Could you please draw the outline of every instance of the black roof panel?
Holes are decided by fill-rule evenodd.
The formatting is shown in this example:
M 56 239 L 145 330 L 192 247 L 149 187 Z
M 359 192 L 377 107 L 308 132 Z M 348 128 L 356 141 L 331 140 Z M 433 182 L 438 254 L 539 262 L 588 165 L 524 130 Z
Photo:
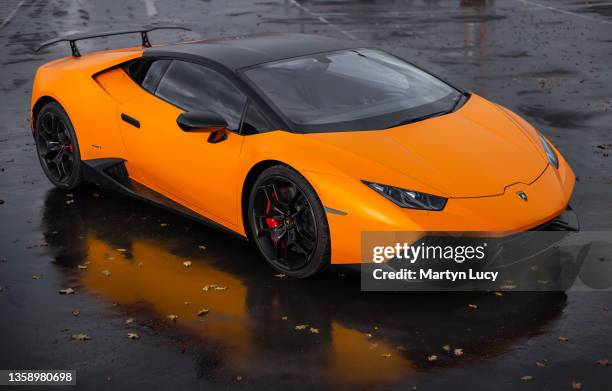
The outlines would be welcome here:
M 287 33 L 265 33 L 259 34 L 197 41 L 184 42 L 146 49 L 145 56 L 164 55 L 183 55 L 189 57 L 200 57 L 216 62 L 233 70 L 258 64 L 316 53 L 360 47 L 357 42 L 353 41 L 314 35 Z

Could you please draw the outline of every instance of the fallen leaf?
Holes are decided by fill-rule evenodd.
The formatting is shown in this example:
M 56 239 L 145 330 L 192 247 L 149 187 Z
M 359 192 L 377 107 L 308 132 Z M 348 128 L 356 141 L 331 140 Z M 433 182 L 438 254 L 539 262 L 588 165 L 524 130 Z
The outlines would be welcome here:
M 127 250 L 123 248 L 117 248 L 116 251 L 121 252 L 127 252 Z
M 68 200 L 66 200 L 65 203 L 69 205 L 74 203 L 74 200 L 70 199 Z
M 288 321 L 288 317 L 286 316 L 282 316 L 282 318 L 281 319 L 286 321 L 287 319 Z
M 309 331 L 314 334 L 318 334 L 319 333 L 319 329 L 311 327 L 310 327 Z
M 183 264 L 184 267 L 190 267 L 192 263 L 191 261 L 184 261 Z
M 468 304 L 468 307 L 473 309 L 477 309 L 479 307 L 475 304 Z
M 536 362 L 536 366 L 541 367 L 541 368 L 546 367 L 546 364 L 542 362 Z
M 389 353 L 384 353 L 380 355 L 382 356 L 380 357 L 386 358 L 390 358 L 392 355 Z
M 285 278 L 286 276 L 285 274 L 281 273 L 277 274 L 275 274 L 274 277 L 281 278 Z
M 178 316 L 173 314 L 169 315 L 168 314 L 167 318 L 174 322 L 176 322 L 178 318 Z
M 364 335 L 369 339 L 373 338 L 373 335 L 369 333 L 365 333 Z
M 202 309 L 197 312 L 197 316 L 200 317 L 205 315 L 209 313 L 209 309 Z
M 521 380 L 526 381 L 530 381 L 534 378 L 533 377 L 529 375 L 524 375 L 526 376 L 522 376 L 521 379 Z
M 83 264 L 79 264 L 78 266 L 78 270 L 79 269 L 83 270 L 88 269 L 88 266 Z
M 453 352 L 455 356 L 462 356 L 463 354 L 463 349 L 461 348 L 455 348 Z
M 572 381 L 571 385 L 573 390 L 581 390 L 582 388 L 582 382 Z
M 66 294 L 64 295 L 74 294 L 75 292 L 75 290 L 71 288 L 64 288 L 66 289 L 61 289 L 59 290 L 59 294 Z
M 76 309 L 72 311 L 72 315 L 75 316 L 75 317 L 80 315 L 80 310 Z
M 70 337 L 74 340 L 80 341 L 84 341 L 91 340 L 91 338 L 89 335 L 85 334 L 75 334 Z
M 310 326 L 307 324 L 301 324 L 303 325 L 299 325 L 295 326 L 295 330 L 302 331 L 300 330 L 304 330 Z
M 444 351 L 449 352 L 450 352 L 451 348 L 450 345 L 446 344 L 448 345 L 444 345 L 442 348 Z
M 40 275 L 32 275 L 32 279 L 35 280 L 39 280 L 43 277 Z
M 198 248 L 202 250 L 206 250 L 207 249 L 206 246 L 202 245 L 198 245 Z
M 433 362 L 437 360 L 438 358 L 438 356 L 436 355 L 431 355 L 427 357 L 427 359 L 429 362 Z
M 162 227 L 166 227 L 170 224 L 164 223 L 160 223 L 160 226 Z
M 501 292 L 495 292 L 493 293 L 497 296 L 503 296 L 503 293 Z
M 136 333 L 128 333 L 127 335 L 128 339 L 135 340 L 140 339 L 140 336 Z
M 129 325 L 133 323 L 134 321 L 134 319 L 133 318 L 129 318 L 125 320 L 125 325 Z
M 107 270 L 104 270 L 100 272 L 102 273 L 102 274 L 108 277 L 111 275 L 111 271 Z
M 569 338 L 565 336 L 559 336 L 558 339 L 560 341 L 566 342 L 569 341 Z
M 597 360 L 597 364 L 604 366 L 612 366 L 612 360 L 608 359 L 600 359 L 602 360 Z

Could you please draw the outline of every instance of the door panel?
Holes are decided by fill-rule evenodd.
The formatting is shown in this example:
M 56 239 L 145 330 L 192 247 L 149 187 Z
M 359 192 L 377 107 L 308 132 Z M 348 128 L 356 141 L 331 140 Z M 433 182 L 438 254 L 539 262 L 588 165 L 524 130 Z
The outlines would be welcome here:
M 136 88 L 140 89 L 138 95 L 119 106 L 118 119 L 122 135 L 129 155 L 128 166 L 136 169 L 150 186 L 173 198 L 179 198 L 206 212 L 209 218 L 216 220 L 220 218 L 234 225 L 238 222 L 236 206 L 236 191 L 234 179 L 237 173 L 240 152 L 244 137 L 228 131 L 227 140 L 214 144 L 207 142 L 209 133 L 185 132 L 178 127 L 176 119 L 182 110 L 143 90 L 135 84 Z M 122 113 L 140 122 L 138 127 L 121 119 Z

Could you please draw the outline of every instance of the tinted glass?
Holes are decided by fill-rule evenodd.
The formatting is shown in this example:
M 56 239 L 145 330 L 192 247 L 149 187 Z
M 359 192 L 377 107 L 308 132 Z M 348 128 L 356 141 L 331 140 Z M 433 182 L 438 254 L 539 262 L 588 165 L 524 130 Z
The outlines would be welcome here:
M 151 63 L 142 82 L 142 87 L 149 92 L 154 93 L 163 75 L 167 68 L 170 63 L 170 60 L 158 60 Z
M 387 128 L 408 120 L 451 108 L 460 95 L 458 91 L 435 77 L 395 57 L 380 51 L 361 49 L 318 54 L 266 64 L 248 70 L 244 73 L 256 86 L 288 119 L 304 131 L 337 131 Z
M 180 61 L 173 61 L 162 79 L 156 91 L 156 95 L 177 106 L 187 111 L 208 110 L 213 111 L 222 116 L 227 121 L 229 129 L 237 130 L 239 125 L 246 98 L 232 83 L 223 76 L 208 68 L 196 64 Z
M 241 131 L 242 134 L 253 134 L 266 131 L 271 130 L 269 125 L 260 112 L 251 102 L 248 106 L 246 114 L 242 124 Z

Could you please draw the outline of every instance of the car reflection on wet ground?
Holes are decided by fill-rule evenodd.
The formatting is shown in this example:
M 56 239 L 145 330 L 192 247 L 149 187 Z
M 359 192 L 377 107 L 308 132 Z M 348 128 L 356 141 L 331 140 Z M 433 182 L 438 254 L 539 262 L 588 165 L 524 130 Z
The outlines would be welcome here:
M 610 136 L 611 102 L 610 3 L 594 1 L 305 1 L 252 2 L 128 0 L 122 1 L 8 0 L 0 4 L 1 115 L 0 138 L 0 368 L 76 368 L 79 387 L 102 389 L 145 388 L 150 389 L 226 388 L 229 384 L 258 389 L 330 387 L 385 389 L 570 389 L 580 383 L 585 390 L 609 389 L 612 367 L 604 365 L 612 354 L 610 292 L 528 293 L 461 293 L 361 292 L 358 277 L 339 269 L 305 281 L 282 278 L 269 268 L 247 242 L 135 201 L 91 186 L 68 194 L 52 189 L 39 168 L 26 118 L 32 77 L 37 65 L 66 53 L 61 46 L 33 55 L 36 45 L 62 31 L 117 29 L 156 22 L 184 24 L 206 37 L 264 31 L 306 32 L 360 39 L 366 45 L 383 47 L 523 115 L 551 138 L 571 163 L 579 178 L 573 203 L 585 230 L 609 230 L 612 213 Z M 130 37 L 115 40 L 83 43 L 80 50 L 134 44 Z M 88 334 L 90 341 L 72 341 L 74 334 Z M 75 294 L 59 295 L 59 289 L 72 288 Z M 128 339 L 128 333 L 136 333 L 140 339 Z
M 153 332 L 174 341 L 181 350 L 194 351 L 197 366 L 206 369 L 206 377 L 216 379 L 238 374 L 246 379 L 285 377 L 293 380 L 313 376 L 326 384 L 385 384 L 398 381 L 425 369 L 452 367 L 503 353 L 524 336 L 535 333 L 560 316 L 567 298 L 561 293 L 535 294 L 528 293 L 494 294 L 361 293 L 356 301 L 360 280 L 354 273 L 332 272 L 311 280 L 293 280 L 274 273 L 254 256 L 254 250 L 240 240 L 168 215 L 162 221 L 151 219 L 151 208 L 96 189 L 75 192 L 71 198 L 58 190 L 48 191 L 43 212 L 43 234 L 54 263 L 59 269 L 63 285 L 113 304 L 116 313 L 133 320 L 125 332 L 138 331 L 143 337 Z M 71 208 L 65 209 L 65 202 L 73 201 Z M 197 316 L 202 309 L 208 310 L 208 314 Z

